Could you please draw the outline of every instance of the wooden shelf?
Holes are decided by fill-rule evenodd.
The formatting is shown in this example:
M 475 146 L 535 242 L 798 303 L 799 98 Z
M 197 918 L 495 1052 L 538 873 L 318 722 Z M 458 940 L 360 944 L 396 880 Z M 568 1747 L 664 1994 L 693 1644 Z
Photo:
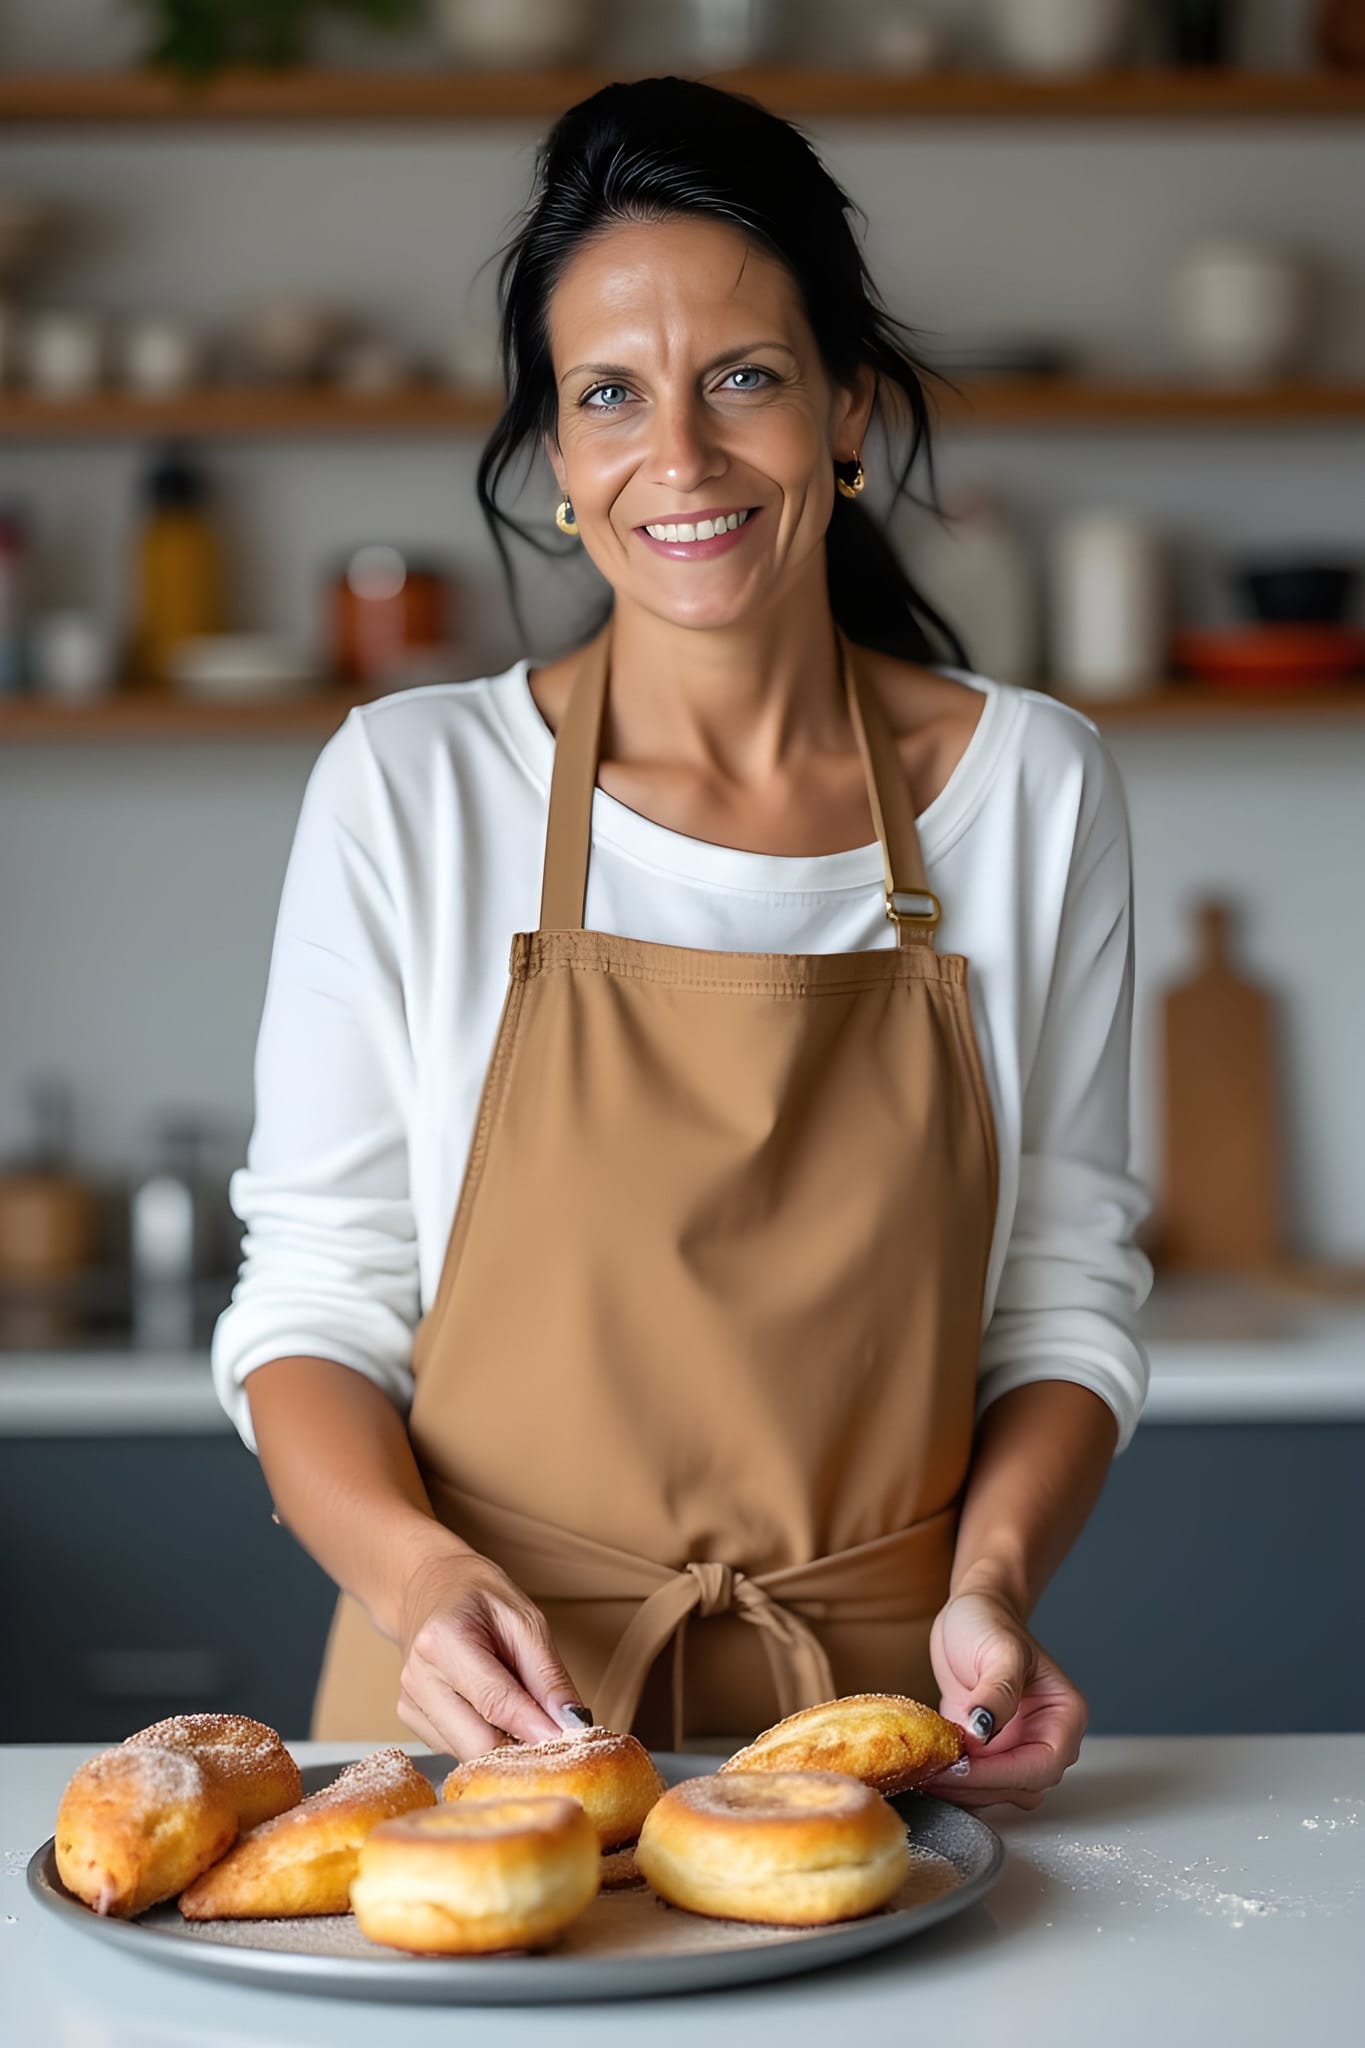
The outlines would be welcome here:
M 338 727 L 353 705 L 366 700 L 356 693 L 338 688 L 313 696 L 269 704 L 213 704 L 133 692 L 86 705 L 68 705 L 30 698 L 0 698 L 0 745 L 31 743 L 84 743 L 230 740 L 323 739 Z
M 202 438 L 482 433 L 494 422 L 500 408 L 498 394 L 454 386 L 416 385 L 387 394 L 359 395 L 321 387 L 271 388 L 209 387 L 158 400 L 111 389 L 63 400 L 16 391 L 0 392 L 0 438 L 75 440 L 175 435 Z M 928 389 L 940 424 L 954 430 L 1055 430 L 1162 426 L 1304 428 L 1365 420 L 1365 383 L 1303 379 L 1236 388 L 1095 378 L 963 377 L 954 380 L 962 394 L 933 382 Z
M 1234 69 L 1126 68 L 1052 80 L 960 68 L 913 74 L 767 66 L 709 74 L 716 83 L 753 95 L 777 113 L 843 119 L 1162 120 L 1360 119 L 1365 113 L 1365 73 L 1348 71 L 1264 72 Z M 187 87 L 174 77 L 149 71 L 12 72 L 0 78 L 0 124 L 183 125 L 191 129 L 219 123 L 386 123 L 542 120 L 609 82 L 609 71 L 580 68 L 518 72 L 462 72 L 435 69 L 419 74 L 350 70 L 225 71 L 202 86 Z
M 462 432 L 486 429 L 498 417 L 498 396 L 459 387 L 415 384 L 389 393 L 367 395 L 320 387 L 206 387 L 163 398 L 149 398 L 111 388 L 64 400 L 18 391 L 0 392 L 0 436 L 70 439 L 174 435 L 204 438 Z
M 319 696 L 266 705 L 214 705 L 131 693 L 86 706 L 68 706 L 24 698 L 0 699 L 0 745 L 182 741 L 186 742 L 326 738 L 364 697 L 337 687 Z M 1279 690 L 1249 689 L 1243 694 L 1205 688 L 1190 682 L 1171 682 L 1148 694 L 1116 702 L 1075 701 L 1075 707 L 1103 728 L 1159 729 L 1200 724 L 1248 726 L 1266 722 L 1311 724 L 1365 718 L 1365 673 L 1338 686 Z

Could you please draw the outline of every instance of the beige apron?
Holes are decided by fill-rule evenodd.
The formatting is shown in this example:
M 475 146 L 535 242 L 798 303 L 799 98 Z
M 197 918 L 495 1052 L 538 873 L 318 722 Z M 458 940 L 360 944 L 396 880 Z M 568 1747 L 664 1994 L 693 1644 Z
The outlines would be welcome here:
M 410 1436 L 438 1517 L 501 1567 L 544 1612 L 560 1656 L 598 1722 L 677 1749 L 690 1738 L 745 1739 L 796 1708 L 854 1690 L 898 1690 L 937 1703 L 927 1636 L 947 1593 L 958 1512 L 971 1451 L 982 1302 L 999 1183 L 995 1130 L 970 1008 L 966 958 L 933 950 L 936 916 L 895 742 L 856 651 L 840 636 L 842 672 L 883 858 L 895 947 L 838 954 L 718 953 L 582 929 L 593 800 L 611 630 L 587 648 L 562 718 L 554 755 L 539 931 L 513 935 L 509 982 L 436 1298 L 416 1334 Z M 354 1599 L 341 1596 L 329 1638 L 311 1732 L 320 1739 L 412 1738 L 396 1714 L 401 1658 Z

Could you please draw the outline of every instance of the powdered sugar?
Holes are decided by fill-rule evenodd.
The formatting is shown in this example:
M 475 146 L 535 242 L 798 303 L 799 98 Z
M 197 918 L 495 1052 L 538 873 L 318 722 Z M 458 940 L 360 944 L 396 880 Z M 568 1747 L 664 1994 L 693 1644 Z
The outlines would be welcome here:
M 151 1808 L 190 1804 L 203 1796 L 206 1783 L 202 1769 L 194 1757 L 187 1753 L 150 1744 L 133 1748 L 123 1746 L 99 1753 L 84 1762 L 70 1782 L 101 1789 L 113 1787 Z
M 202 1712 L 175 1716 L 150 1726 L 127 1738 L 124 1747 L 158 1746 L 205 1756 L 222 1776 L 267 1769 L 285 1753 L 278 1734 L 265 1724 L 239 1714 Z
M 387 1747 L 344 1767 L 336 1779 L 295 1806 L 252 1829 L 242 1840 L 252 1840 L 268 1833 L 307 1826 L 319 1813 L 344 1804 L 390 1801 L 411 1791 L 419 1794 L 430 1785 L 404 1751 Z M 428 1804 L 425 1799 L 403 1799 L 402 1805 Z
M 838 1773 L 821 1771 L 765 1772 L 726 1774 L 714 1773 L 685 1780 L 673 1788 L 673 1798 L 693 1811 L 734 1821 L 788 1819 L 802 1821 L 812 1814 L 854 1818 L 864 1815 L 878 1797 L 857 1781 Z
M 603 1727 L 592 1727 L 577 1733 L 548 1739 L 538 1744 L 507 1743 L 456 1768 L 450 1775 L 458 1786 L 465 1773 L 475 1774 L 480 1767 L 492 1767 L 500 1771 L 535 1770 L 547 1765 L 571 1764 L 586 1756 L 625 1756 L 641 1748 L 636 1737 Z

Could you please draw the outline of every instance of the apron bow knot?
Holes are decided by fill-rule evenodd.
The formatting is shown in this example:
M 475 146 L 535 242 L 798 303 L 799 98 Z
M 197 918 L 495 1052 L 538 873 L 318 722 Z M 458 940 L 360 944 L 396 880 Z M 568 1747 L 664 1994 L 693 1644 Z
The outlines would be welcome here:
M 725 1561 L 701 1560 L 688 1562 L 686 1569 L 696 1579 L 699 1589 L 695 1611 L 701 1618 L 729 1611 L 735 1604 L 737 1582 L 745 1577 Z
M 836 1690 L 827 1654 L 817 1636 L 795 1612 L 774 1600 L 758 1581 L 720 1560 L 694 1560 L 673 1574 L 640 1603 L 614 1649 L 595 1699 L 598 1722 L 610 1728 L 631 1728 L 646 1677 L 656 1657 L 672 1640 L 672 1712 L 674 1749 L 685 1747 L 683 1646 L 687 1620 L 731 1613 L 761 1630 L 778 1704 L 778 1718 L 833 1698 Z

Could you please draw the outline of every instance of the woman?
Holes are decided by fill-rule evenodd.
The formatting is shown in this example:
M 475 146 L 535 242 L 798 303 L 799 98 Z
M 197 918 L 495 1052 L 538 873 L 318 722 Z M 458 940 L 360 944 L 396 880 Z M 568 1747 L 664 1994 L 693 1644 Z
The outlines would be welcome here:
M 870 287 L 842 193 L 795 128 L 702 84 L 659 79 L 601 91 L 558 122 L 501 276 L 508 407 L 484 455 L 479 488 L 501 548 L 507 468 L 543 447 L 560 492 L 557 522 L 610 586 L 609 612 L 589 643 L 561 661 L 394 696 L 353 713 L 314 769 L 287 874 L 258 1051 L 256 1131 L 232 1199 L 246 1226 L 242 1277 L 214 1338 L 216 1380 L 289 1525 L 342 1588 L 315 1711 L 318 1736 L 414 1736 L 464 1759 L 509 1736 L 532 1743 L 597 1717 L 661 1746 L 731 1747 L 797 1706 L 853 1690 L 910 1691 L 970 1728 L 970 1771 L 947 1796 L 1032 1806 L 1078 1754 L 1085 1701 L 1028 1631 L 1030 1607 L 1083 1524 L 1142 1404 L 1146 1365 L 1130 1326 L 1151 1274 L 1133 1240 L 1145 1193 L 1126 1171 L 1132 956 L 1127 819 L 1113 766 L 1092 724 L 1046 697 L 975 676 L 857 501 L 872 420 L 896 402 L 924 439 L 927 408 L 913 359 Z M 920 619 L 939 627 L 962 666 L 939 665 Z

